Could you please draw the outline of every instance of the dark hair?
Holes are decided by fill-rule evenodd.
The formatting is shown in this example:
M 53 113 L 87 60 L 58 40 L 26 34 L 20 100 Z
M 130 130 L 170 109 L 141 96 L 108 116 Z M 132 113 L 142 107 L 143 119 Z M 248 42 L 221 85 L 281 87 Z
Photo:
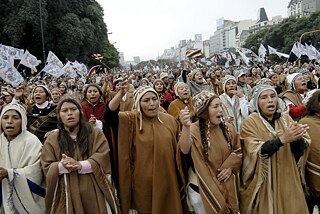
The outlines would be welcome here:
M 204 151 L 203 154 L 206 161 L 208 158 L 208 144 L 205 132 L 205 122 L 206 120 L 202 118 L 199 118 L 199 125 L 201 137 L 201 141 L 203 146 Z
M 49 93 L 48 89 L 41 85 L 37 85 L 34 89 L 34 92 L 36 88 L 40 87 L 44 90 L 46 95 L 48 98 L 49 100 L 51 98 L 51 94 Z M 33 94 L 34 94 L 34 93 L 33 92 Z
M 200 130 L 201 140 L 203 147 L 204 151 L 203 153 L 205 160 L 208 160 L 208 145 L 206 133 L 206 129 L 205 124 L 206 126 L 206 120 L 203 118 L 199 117 L 199 126 Z M 230 130 L 226 124 L 224 120 L 219 124 L 219 125 L 227 142 L 229 150 L 232 150 L 232 139 Z
M 63 152 L 69 156 L 74 157 L 75 155 L 76 148 L 74 146 L 75 143 L 68 133 L 64 128 L 64 125 L 61 120 L 60 115 L 61 108 L 64 103 L 71 103 L 75 105 L 79 111 L 80 112 L 79 129 L 78 133 L 77 134 L 77 141 L 76 143 L 80 149 L 82 155 L 84 156 L 88 154 L 89 142 L 89 138 L 93 130 L 91 125 L 87 122 L 84 119 L 82 109 L 80 105 L 75 99 L 71 98 L 65 98 L 60 101 L 57 107 L 57 113 L 59 133 L 58 138 L 59 145 L 61 150 L 61 156 Z
M 86 95 L 89 87 L 94 86 L 92 87 L 96 87 L 99 92 L 99 93 L 102 98 L 102 90 L 100 86 L 98 84 L 94 83 L 92 83 L 88 84 L 85 88 L 84 93 L 84 98 L 86 98 Z

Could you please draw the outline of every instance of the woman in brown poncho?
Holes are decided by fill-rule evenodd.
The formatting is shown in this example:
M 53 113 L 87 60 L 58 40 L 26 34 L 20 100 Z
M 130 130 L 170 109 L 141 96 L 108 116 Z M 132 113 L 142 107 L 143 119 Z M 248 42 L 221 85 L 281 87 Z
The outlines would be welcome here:
M 306 158 L 306 153 L 305 148 L 310 144 L 310 139 L 307 133 L 308 126 L 295 123 L 289 115 L 278 112 L 278 99 L 276 91 L 272 86 L 260 85 L 255 88 L 253 92 L 255 111 L 244 120 L 240 134 L 243 152 L 243 163 L 241 172 L 240 201 L 240 210 L 241 214 L 254 213 L 297 214 L 308 213 L 308 210 L 304 195 L 303 186 L 303 168 Z
M 320 127 L 320 91 L 318 88 L 307 93 L 303 101 L 304 106 L 305 106 L 307 111 L 306 116 L 301 119 L 298 123 L 304 124 L 308 124 L 309 128 L 308 132 L 311 138 L 310 151 L 308 155 L 308 159 L 306 165 L 306 181 L 309 193 L 307 197 L 307 202 L 310 213 L 313 213 L 314 206 L 317 205 L 320 209 L 320 137 L 319 133 Z
M 47 213 L 74 213 L 78 214 L 91 213 L 118 213 L 118 206 L 111 180 L 111 172 L 108 143 L 101 130 L 97 128 L 93 128 L 90 124 L 84 121 L 80 104 L 74 99 L 67 98 L 61 101 L 57 108 L 60 129 L 48 136 L 44 144 L 41 156 L 41 163 L 46 181 L 47 194 L 45 198 Z
M 122 80 L 122 88 L 110 102 L 107 106 L 105 113 L 105 119 L 112 123 L 112 129 L 117 137 L 118 156 L 119 188 L 119 194 L 122 213 L 135 213 L 170 214 L 172 213 L 179 214 L 183 213 L 182 202 L 179 191 L 180 177 L 178 171 L 178 165 L 176 161 L 176 153 L 177 141 L 180 130 L 177 121 L 171 116 L 167 114 L 159 112 L 159 98 L 157 92 L 150 86 L 141 87 L 135 92 L 134 101 L 134 105 L 135 111 L 119 112 L 119 106 L 121 101 L 121 97 L 126 93 L 126 80 Z
M 199 120 L 198 122 L 191 124 L 189 110 L 186 108 L 180 112 L 180 120 L 183 125 L 181 137 L 179 141 L 180 150 L 185 154 L 191 153 L 194 167 L 190 167 L 189 172 L 188 194 L 195 213 L 238 213 L 238 194 L 237 181 L 238 173 L 240 169 L 242 161 L 242 155 L 239 137 L 231 123 L 224 123 L 223 118 L 220 98 L 212 93 L 203 91 L 193 97 L 193 105 Z M 199 199 L 199 192 L 201 197 Z

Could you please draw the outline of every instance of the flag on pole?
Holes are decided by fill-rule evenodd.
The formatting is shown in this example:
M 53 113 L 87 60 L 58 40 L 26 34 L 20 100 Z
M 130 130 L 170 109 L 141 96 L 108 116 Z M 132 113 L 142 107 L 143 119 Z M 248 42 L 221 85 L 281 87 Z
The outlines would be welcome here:
M 259 59 L 260 58 L 265 58 L 267 51 L 267 50 L 262 43 L 261 45 L 260 43 L 260 46 L 258 50 Z
M 72 64 L 69 60 L 63 68 L 62 67 L 63 74 L 72 78 L 74 78 L 78 76 L 78 75 L 72 66 Z
M 244 63 L 245 63 L 248 67 L 250 63 L 250 59 L 243 53 L 242 53 L 240 49 L 237 49 L 237 50 L 241 57 Z
M 292 54 L 293 52 L 299 59 L 301 57 L 301 53 L 299 48 L 298 47 L 297 41 L 296 44 L 295 42 L 291 50 Z
M 18 86 L 20 83 L 24 81 L 24 80 L 22 76 L 17 70 L 14 66 L 11 65 L 7 62 L 1 59 L 0 60 L 0 77 L 5 81 L 10 84 L 14 87 Z
M 102 65 L 96 65 L 92 67 L 91 67 L 87 74 L 88 77 L 90 77 L 97 73 L 97 69 Z
M 30 54 L 28 50 L 27 49 L 21 59 L 20 64 L 25 65 L 25 66 L 30 68 L 34 68 L 39 65 L 41 61 L 39 60 L 37 60 L 37 58 L 31 54 Z
M 278 50 L 268 45 L 269 55 L 271 54 L 275 54 L 279 57 L 289 58 L 289 54 L 282 53 L 277 51 Z
M 60 66 L 63 67 L 63 64 L 57 56 L 51 51 L 49 51 L 48 56 L 46 62 L 46 64 L 55 64 Z
M 24 51 L 25 50 L 16 48 L 8 46 L 7 45 L 6 51 L 9 56 L 14 60 L 18 60 L 21 59 L 24 53 Z
M 197 58 L 201 56 L 202 54 L 202 53 L 201 49 L 190 49 L 192 50 L 188 50 L 186 53 L 186 56 L 189 58 L 193 58 L 191 59 L 196 58 Z
M 318 59 L 320 57 L 320 53 L 319 52 L 314 46 L 305 44 L 306 49 L 308 58 L 310 59 L 308 60 Z

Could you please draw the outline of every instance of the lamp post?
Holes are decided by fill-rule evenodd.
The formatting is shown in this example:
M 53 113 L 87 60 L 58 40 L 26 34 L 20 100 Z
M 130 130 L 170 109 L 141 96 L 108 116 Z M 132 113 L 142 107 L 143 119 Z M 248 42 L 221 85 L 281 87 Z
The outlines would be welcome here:
M 301 35 L 299 41 L 301 45 L 302 43 L 301 44 L 302 41 L 303 36 L 304 36 L 308 34 L 312 34 L 315 33 L 320 32 L 320 30 L 312 30 L 314 31 L 305 32 Z M 298 67 L 300 67 L 301 56 L 298 60 Z
M 42 41 L 43 57 L 43 63 L 45 63 L 46 59 L 45 47 L 44 36 L 43 28 L 42 15 L 42 0 L 39 0 L 39 6 L 40 14 L 39 12 L 40 19 L 40 23 L 41 35 Z

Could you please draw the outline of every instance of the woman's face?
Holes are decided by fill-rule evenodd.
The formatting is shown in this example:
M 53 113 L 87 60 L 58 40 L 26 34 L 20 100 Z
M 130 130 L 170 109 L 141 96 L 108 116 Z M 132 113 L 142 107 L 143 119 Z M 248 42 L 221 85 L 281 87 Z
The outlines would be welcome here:
M 58 91 L 53 91 L 51 92 L 52 100 L 54 103 L 58 103 L 60 101 L 61 95 Z
M 238 77 L 238 81 L 241 83 L 245 83 L 245 74 L 242 74 L 242 75 Z
M 189 88 L 187 84 L 183 84 L 179 86 L 177 90 L 179 96 L 181 100 L 186 100 L 190 98 Z
M 1 120 L 1 126 L 8 140 L 13 140 L 21 131 L 22 120 L 20 114 L 15 110 L 9 110 L 5 112 Z
M 203 83 L 203 75 L 201 71 L 200 71 L 196 72 L 196 73 L 194 77 L 194 81 L 197 83 Z
M 62 94 L 66 93 L 66 89 L 64 85 L 60 85 L 59 87 L 59 91 L 60 90 Z
M 276 111 L 277 109 L 277 105 L 278 101 L 276 93 L 272 90 L 266 90 L 261 93 L 258 99 L 258 106 L 260 110 L 260 113 L 269 119 L 271 119 Z
M 280 84 L 278 74 L 276 74 L 272 76 L 271 79 L 272 82 L 274 86 L 276 86 Z
M 7 95 L 3 98 L 5 98 L 5 102 L 8 104 L 12 102 L 13 98 L 13 96 L 11 95 Z
M 34 99 L 35 103 L 39 105 L 43 103 L 49 99 L 49 98 L 46 93 L 45 89 L 42 87 L 36 87 L 33 94 Z
M 80 117 L 80 111 L 75 104 L 68 102 L 64 102 L 61 107 L 59 114 L 59 116 L 65 128 L 73 128 L 78 126 L 79 125 Z
M 303 75 L 306 80 L 307 81 L 311 80 L 311 76 L 310 72 L 307 72 L 303 74 Z
M 94 86 L 89 86 L 87 90 L 86 96 L 85 94 L 87 100 L 92 104 L 97 104 L 99 102 L 100 98 L 100 94 L 98 89 Z
M 82 91 L 84 85 L 82 81 L 81 83 L 80 80 L 77 85 L 77 89 L 81 91 Z
M 221 101 L 219 98 L 214 98 L 210 103 L 208 107 L 208 109 L 209 121 L 214 125 L 219 125 L 221 122 L 223 114 L 222 110 Z
M 236 83 L 235 81 L 231 79 L 232 80 L 228 80 L 226 83 L 225 90 L 226 88 L 226 94 L 230 95 L 228 96 L 233 96 L 233 94 L 234 96 L 233 91 L 236 90 Z
M 156 82 L 156 83 L 154 87 L 156 91 L 156 92 L 161 93 L 163 91 L 163 87 L 164 87 L 162 83 L 160 81 Z
M 295 84 L 295 88 L 297 92 L 303 92 L 307 90 L 307 82 L 304 76 L 302 75 L 298 77 L 297 78 L 294 83 Z
M 141 85 L 142 86 L 147 86 L 148 84 L 149 83 L 145 80 L 142 80 Z
M 141 110 L 144 116 L 145 116 L 148 118 L 153 118 L 157 117 L 159 109 L 159 101 L 156 95 L 152 92 L 148 92 L 144 95 L 143 95 L 140 101 L 140 104 Z

